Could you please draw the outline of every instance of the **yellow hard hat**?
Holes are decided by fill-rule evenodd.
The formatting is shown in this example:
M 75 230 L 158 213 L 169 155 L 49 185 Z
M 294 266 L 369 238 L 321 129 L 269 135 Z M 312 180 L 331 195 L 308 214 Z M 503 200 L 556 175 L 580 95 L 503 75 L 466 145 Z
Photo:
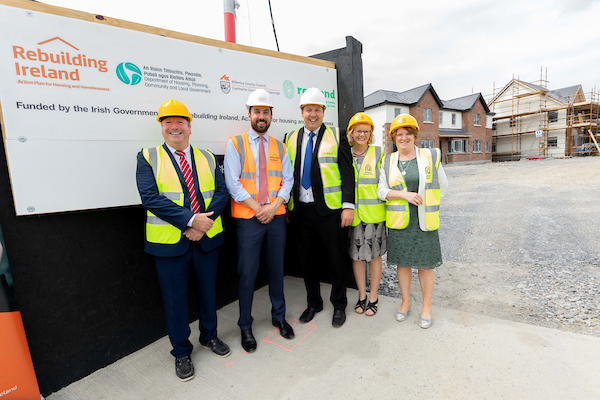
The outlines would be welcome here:
M 160 122 L 167 117 L 180 117 L 188 119 L 188 121 L 192 122 L 192 117 L 184 104 L 176 100 L 170 99 L 160 105 L 157 118 L 157 121 Z
M 420 129 L 416 120 L 414 117 L 408 114 L 400 114 L 395 118 L 391 124 L 390 129 L 390 135 L 392 135 L 398 128 L 403 127 L 410 127 L 415 128 L 418 134 Z
M 366 113 L 362 112 L 357 112 L 351 119 L 348 125 L 347 130 L 348 132 L 354 125 L 361 124 L 369 124 L 374 132 L 374 125 L 372 120 Z

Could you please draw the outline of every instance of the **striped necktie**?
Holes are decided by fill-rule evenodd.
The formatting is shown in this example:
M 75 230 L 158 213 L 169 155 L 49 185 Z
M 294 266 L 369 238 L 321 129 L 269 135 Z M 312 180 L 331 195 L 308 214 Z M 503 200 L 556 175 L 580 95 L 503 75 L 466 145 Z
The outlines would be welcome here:
M 191 210 L 195 213 L 200 213 L 200 207 L 197 199 L 193 177 L 192 171 L 185 157 L 185 152 L 178 150 L 174 152 L 179 157 L 180 165 L 182 170 L 186 185 L 189 191 L 191 199 Z

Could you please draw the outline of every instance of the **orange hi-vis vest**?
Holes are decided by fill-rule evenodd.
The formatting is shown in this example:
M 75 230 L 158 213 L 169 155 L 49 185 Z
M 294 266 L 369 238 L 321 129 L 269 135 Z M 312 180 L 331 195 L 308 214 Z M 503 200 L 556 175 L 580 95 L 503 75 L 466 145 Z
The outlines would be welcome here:
M 240 182 L 253 199 L 257 201 L 258 195 L 256 181 L 256 168 L 252 151 L 250 145 L 248 133 L 230 138 L 240 156 L 240 164 L 242 168 L 239 180 Z M 283 143 L 269 135 L 269 141 L 267 159 L 267 174 L 268 194 L 271 204 L 275 201 L 280 189 L 283 175 L 282 170 L 282 160 L 287 151 Z M 231 217 L 238 218 L 249 219 L 255 216 L 255 212 L 244 204 L 238 203 L 232 199 L 231 204 Z M 275 213 L 279 215 L 285 214 L 285 206 L 282 204 Z

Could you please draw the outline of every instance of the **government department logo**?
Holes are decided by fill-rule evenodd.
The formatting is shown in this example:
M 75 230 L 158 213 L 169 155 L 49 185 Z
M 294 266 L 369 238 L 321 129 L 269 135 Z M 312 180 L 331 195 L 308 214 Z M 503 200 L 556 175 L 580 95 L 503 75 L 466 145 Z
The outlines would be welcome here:
M 124 83 L 128 85 L 135 85 L 142 81 L 142 73 L 140 69 L 134 64 L 129 62 L 125 62 L 119 64 L 116 69 L 116 73 L 119 79 Z
M 226 76 L 226 74 L 222 76 L 220 80 L 220 87 L 223 93 L 227 94 L 230 92 L 231 88 L 231 83 L 228 76 Z
M 431 168 L 428 166 L 426 166 L 425 169 L 426 179 L 427 181 L 431 181 L 432 177 L 431 176 Z
M 294 97 L 294 92 L 295 90 L 293 82 L 289 81 L 291 80 L 287 80 L 283 82 L 283 91 L 286 98 L 291 99 Z

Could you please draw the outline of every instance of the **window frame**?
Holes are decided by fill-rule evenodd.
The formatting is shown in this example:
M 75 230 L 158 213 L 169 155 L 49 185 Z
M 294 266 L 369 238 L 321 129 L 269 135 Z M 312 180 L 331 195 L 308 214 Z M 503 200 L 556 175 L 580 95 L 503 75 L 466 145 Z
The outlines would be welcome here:
M 432 114 L 433 116 L 432 109 L 430 108 L 424 108 L 423 111 L 423 122 L 426 123 L 433 123 L 433 119 Z
M 481 126 L 481 118 L 479 113 L 474 113 L 474 125 L 477 126 Z

